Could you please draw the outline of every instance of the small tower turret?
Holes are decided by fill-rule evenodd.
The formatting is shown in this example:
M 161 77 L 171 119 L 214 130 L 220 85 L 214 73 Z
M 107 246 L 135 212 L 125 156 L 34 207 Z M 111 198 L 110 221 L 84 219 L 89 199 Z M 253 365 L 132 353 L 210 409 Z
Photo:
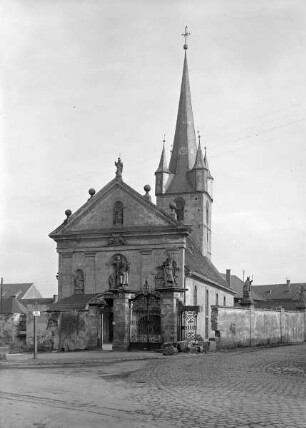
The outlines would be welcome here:
M 170 172 L 168 168 L 167 163 L 165 149 L 165 137 L 164 135 L 163 143 L 163 147 L 159 164 L 158 168 L 155 173 L 156 178 L 155 187 L 155 193 L 156 195 L 160 195 L 165 193 L 165 187 L 167 182 L 170 175 Z

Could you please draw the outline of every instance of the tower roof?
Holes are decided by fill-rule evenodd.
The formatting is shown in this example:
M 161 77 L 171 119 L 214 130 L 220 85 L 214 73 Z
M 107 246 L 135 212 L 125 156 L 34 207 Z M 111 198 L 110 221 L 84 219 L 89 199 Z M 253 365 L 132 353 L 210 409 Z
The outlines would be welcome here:
M 191 190 L 186 174 L 194 166 L 195 162 L 197 149 L 193 115 L 192 109 L 190 88 L 186 49 L 185 50 L 185 54 L 179 103 L 173 148 L 169 165 L 169 171 L 175 175 L 167 191 L 168 192 L 179 192 Z
M 193 167 L 193 169 L 204 169 L 205 167 L 205 158 L 204 160 L 201 146 L 200 139 L 199 140 L 198 146 L 195 163 Z
M 165 149 L 165 139 L 163 142 L 163 147 L 159 164 L 158 169 L 157 168 L 156 173 L 161 172 L 169 172 L 167 164 Z

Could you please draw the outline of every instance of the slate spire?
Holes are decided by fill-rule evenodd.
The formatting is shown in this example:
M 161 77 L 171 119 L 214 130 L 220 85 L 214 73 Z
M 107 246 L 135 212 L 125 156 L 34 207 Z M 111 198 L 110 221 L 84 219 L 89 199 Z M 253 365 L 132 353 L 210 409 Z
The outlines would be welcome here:
M 189 170 L 193 168 L 195 162 L 197 150 L 192 107 L 187 58 L 187 50 L 188 46 L 184 44 L 185 53 L 179 103 L 174 140 L 172 152 L 169 167 L 170 173 L 175 174 L 167 192 L 179 192 L 191 190 L 186 175 Z
M 163 147 L 159 164 L 158 169 L 157 168 L 156 173 L 163 172 L 169 172 L 167 164 L 165 148 L 165 138 L 163 141 Z

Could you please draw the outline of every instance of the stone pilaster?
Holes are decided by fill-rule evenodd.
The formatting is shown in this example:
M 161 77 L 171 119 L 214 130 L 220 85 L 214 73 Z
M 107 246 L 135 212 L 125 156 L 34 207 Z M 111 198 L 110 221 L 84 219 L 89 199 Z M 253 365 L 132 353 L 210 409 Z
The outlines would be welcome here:
M 85 253 L 86 261 L 86 265 L 85 273 L 86 271 L 85 279 L 86 277 L 85 286 L 85 294 L 93 294 L 96 292 L 96 288 L 95 267 L 95 257 L 96 253 L 94 252 L 87 252 Z
M 161 335 L 163 343 L 169 343 L 177 342 L 178 338 L 178 303 L 180 299 L 181 295 L 181 291 L 174 289 L 166 288 L 168 289 L 159 289 L 160 295 L 161 319 Z
M 129 300 L 135 296 L 129 292 L 122 290 L 115 294 L 114 293 L 113 304 L 113 342 L 112 349 L 115 351 L 127 351 L 129 348 L 129 338 L 130 330 L 129 332 L 130 313 Z

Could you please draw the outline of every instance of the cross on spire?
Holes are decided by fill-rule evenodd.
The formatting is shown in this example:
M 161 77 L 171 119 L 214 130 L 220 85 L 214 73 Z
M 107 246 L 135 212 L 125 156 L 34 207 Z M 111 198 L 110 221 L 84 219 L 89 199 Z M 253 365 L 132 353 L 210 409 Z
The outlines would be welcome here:
M 183 47 L 186 51 L 188 49 L 187 40 L 187 38 L 190 34 L 189 30 L 188 32 L 188 28 L 189 27 L 185 26 L 185 32 L 181 35 L 185 38 L 185 42 Z

